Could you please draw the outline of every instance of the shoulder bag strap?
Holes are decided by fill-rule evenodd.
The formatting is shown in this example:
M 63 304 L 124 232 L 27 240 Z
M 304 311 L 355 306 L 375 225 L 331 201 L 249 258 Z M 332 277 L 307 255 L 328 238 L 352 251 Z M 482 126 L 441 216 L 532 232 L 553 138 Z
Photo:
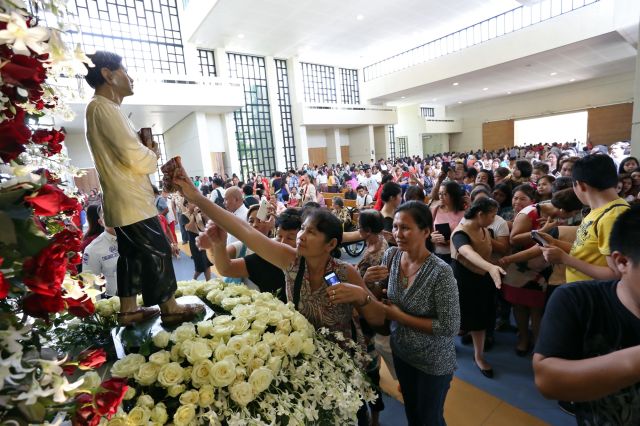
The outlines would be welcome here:
M 593 222 L 594 232 L 596 238 L 598 237 L 598 233 L 597 226 L 601 218 L 607 213 L 611 210 L 617 207 L 625 207 L 630 208 L 627 204 L 623 204 L 619 203 L 610 206 Z
M 293 292 L 293 302 L 296 309 L 298 309 L 298 304 L 300 300 L 300 296 L 302 284 L 303 279 L 306 266 L 305 258 L 301 256 L 299 263 L 298 271 L 295 278 Z

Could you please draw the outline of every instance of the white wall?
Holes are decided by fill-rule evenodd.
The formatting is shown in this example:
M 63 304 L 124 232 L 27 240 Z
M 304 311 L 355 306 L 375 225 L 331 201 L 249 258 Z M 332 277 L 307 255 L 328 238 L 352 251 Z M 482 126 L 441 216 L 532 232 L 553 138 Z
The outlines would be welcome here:
M 307 128 L 306 131 L 308 148 L 321 148 L 327 146 L 327 142 L 325 133 L 325 129 L 313 129 Z
M 409 156 L 416 155 L 422 155 L 422 149 L 423 151 L 421 134 L 425 132 L 425 123 L 424 118 L 419 115 L 419 105 L 415 104 L 398 108 L 398 123 L 395 127 L 395 137 L 407 137 L 408 144 L 407 148 Z M 396 153 L 398 153 L 397 148 L 396 149 Z
M 214 152 L 225 152 L 225 142 L 226 134 L 223 117 L 218 114 L 206 114 L 206 123 L 207 131 L 206 140 L 209 151 Z
M 369 163 L 370 159 L 374 156 L 370 151 L 374 149 L 373 132 L 373 126 L 363 126 L 349 129 L 349 148 L 350 162 L 355 163 L 362 161 L 365 163 Z
M 386 126 L 375 126 L 374 129 L 375 160 L 382 158 L 386 159 L 388 156 L 387 152 L 388 142 L 388 131 Z
M 482 148 L 482 126 L 483 122 L 540 116 L 563 112 L 582 110 L 592 107 L 632 101 L 634 86 L 634 73 L 625 73 L 546 89 L 511 95 L 470 104 L 452 107 L 447 110 L 447 117 L 462 119 L 462 133 L 452 135 L 450 150 L 459 151 Z M 397 136 L 403 136 L 397 132 Z
M 164 133 L 166 154 L 168 158 L 176 156 L 181 156 L 183 165 L 190 176 L 205 176 L 205 171 L 200 146 L 200 141 L 196 113 L 190 114 L 170 129 Z
M 435 154 L 449 151 L 449 140 L 450 136 L 447 134 L 422 134 L 423 155 L 431 154 Z
M 71 165 L 80 168 L 94 168 L 95 166 L 86 141 L 84 133 L 70 133 L 65 136 L 64 144 L 66 144 L 68 155 L 71 161 Z

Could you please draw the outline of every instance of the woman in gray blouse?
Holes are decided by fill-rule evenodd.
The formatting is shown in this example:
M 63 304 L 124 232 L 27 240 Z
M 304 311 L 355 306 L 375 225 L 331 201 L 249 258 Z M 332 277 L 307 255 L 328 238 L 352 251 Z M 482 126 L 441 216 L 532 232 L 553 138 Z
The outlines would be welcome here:
M 378 281 L 388 277 L 388 298 L 385 302 L 386 318 L 391 321 L 391 344 L 396 371 L 400 383 L 405 404 L 405 410 L 409 425 L 446 425 L 443 414 L 444 403 L 456 365 L 454 338 L 458 334 L 460 323 L 460 313 L 457 287 L 451 268 L 443 261 L 429 251 L 426 245 L 433 226 L 433 219 L 427 205 L 416 201 L 411 201 L 401 205 L 396 211 L 393 224 L 393 234 L 398 246 L 386 250 L 381 266 L 369 268 L 364 281 Z

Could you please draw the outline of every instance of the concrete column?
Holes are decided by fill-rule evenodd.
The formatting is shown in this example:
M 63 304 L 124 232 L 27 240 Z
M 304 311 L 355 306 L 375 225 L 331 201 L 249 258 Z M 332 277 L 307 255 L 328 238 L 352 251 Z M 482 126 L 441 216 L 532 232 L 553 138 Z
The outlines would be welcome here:
M 293 130 L 296 147 L 296 151 L 297 167 L 299 168 L 304 164 L 309 162 L 308 145 L 307 141 L 306 128 L 303 121 L 304 91 L 303 78 L 299 61 L 297 57 L 287 59 L 287 67 L 289 76 L 290 98 L 292 110 Z
M 202 170 L 204 176 L 213 176 L 213 169 L 211 159 L 211 151 L 210 151 L 208 138 L 210 137 L 207 130 L 206 114 L 201 112 L 195 112 L 195 122 L 197 131 L 199 148 L 201 157 Z
M 340 140 L 340 130 L 335 128 L 325 130 L 325 135 L 327 143 L 327 162 L 329 165 L 334 164 L 340 164 L 342 161 L 341 155 Z
M 634 86 L 634 101 L 632 121 L 631 144 L 631 155 L 638 157 L 640 154 L 640 44 L 637 49 L 636 58 L 635 83 Z M 638 31 L 640 39 L 640 23 L 639 25 Z
M 265 61 L 267 81 L 271 120 L 272 126 L 272 134 L 274 149 L 274 153 L 276 161 L 276 170 L 285 171 L 286 167 L 283 135 L 282 128 L 282 123 L 278 99 L 278 81 L 274 58 L 272 57 L 265 57 Z

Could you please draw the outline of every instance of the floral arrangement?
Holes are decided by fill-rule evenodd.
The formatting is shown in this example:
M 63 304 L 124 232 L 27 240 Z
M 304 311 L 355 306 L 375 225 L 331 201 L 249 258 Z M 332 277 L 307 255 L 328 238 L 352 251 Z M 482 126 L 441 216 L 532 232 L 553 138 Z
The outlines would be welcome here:
M 154 350 L 149 356 L 130 354 L 114 363 L 110 371 L 113 378 L 126 380 L 130 391 L 123 394 L 123 403 L 107 424 L 120 425 L 172 424 L 176 426 L 203 424 L 221 425 L 304 424 L 351 424 L 364 401 L 376 398 L 360 366 L 366 361 L 366 356 L 353 342 L 338 335 L 331 336 L 327 330 L 316 332 L 311 324 L 289 304 L 285 304 L 269 293 L 261 293 L 241 285 L 228 285 L 217 279 L 208 282 L 190 281 L 178 283 L 178 294 L 198 295 L 219 314 L 211 319 L 196 323 L 185 323 L 171 332 L 163 330 L 152 336 Z M 114 315 L 117 304 L 113 299 L 97 302 L 96 312 Z M 97 413 L 93 421 L 84 424 L 99 424 Z
M 73 396 L 83 389 L 83 379 L 73 380 L 69 375 L 76 369 L 91 370 L 105 363 L 104 351 L 100 350 L 83 351 L 74 362 L 50 349 L 49 334 L 59 316 L 82 318 L 92 314 L 101 283 L 91 276 L 79 276 L 75 267 L 80 261 L 79 252 L 82 234 L 79 219 L 80 205 L 63 181 L 75 173 L 63 154 L 64 131 L 38 124 L 57 114 L 68 117 L 68 110 L 51 82 L 61 74 L 84 70 L 88 60 L 79 49 L 69 50 L 62 41 L 66 15 L 64 3 L 57 0 L 32 0 L 28 5 L 19 0 L 3 0 L 0 4 L 0 229 L 0 379 L 0 424 L 13 420 L 19 423 L 44 423 L 65 412 L 74 410 Z M 59 24 L 55 27 L 47 28 L 29 10 L 51 17 Z M 107 392 L 101 388 L 95 391 L 95 396 Z

